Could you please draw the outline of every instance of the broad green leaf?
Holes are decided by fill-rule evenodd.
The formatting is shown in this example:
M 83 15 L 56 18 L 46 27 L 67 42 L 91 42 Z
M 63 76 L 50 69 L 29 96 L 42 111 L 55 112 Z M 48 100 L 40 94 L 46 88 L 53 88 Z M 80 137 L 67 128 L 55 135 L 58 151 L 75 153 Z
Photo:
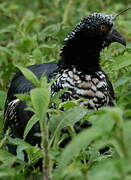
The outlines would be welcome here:
M 33 115 L 28 122 L 24 130 L 24 133 L 23 138 L 25 139 L 31 129 L 35 124 L 38 120 L 39 119 L 35 117 L 37 116 Z
M 23 101 L 27 101 L 30 100 L 30 95 L 28 94 L 15 94 L 15 96 L 19 99 Z
M 89 180 L 106 180 L 104 179 L 109 180 L 116 180 L 121 179 L 120 176 L 122 175 L 120 175 L 121 173 L 120 172 L 115 165 L 115 162 L 113 160 L 109 159 L 105 160 L 100 161 L 97 163 L 90 169 L 88 177 Z
M 72 125 L 76 122 L 80 120 L 85 116 L 88 111 L 88 110 L 83 108 L 77 107 L 75 108 L 67 110 L 69 111 L 64 112 L 61 118 L 62 122 L 61 120 L 60 125 L 61 123 L 60 127 L 62 128 Z
M 83 108 L 77 107 L 73 108 L 72 108 L 65 111 L 60 114 L 55 116 L 55 115 L 51 118 L 50 123 L 50 130 L 54 130 L 56 129 L 57 131 L 65 127 L 73 125 L 75 123 L 80 120 L 85 116 L 88 111 L 88 110 Z
M 31 71 L 28 69 L 21 66 L 16 65 L 17 68 L 22 72 L 26 79 L 33 83 L 36 87 L 39 87 L 40 85 L 39 81 L 32 71 Z
M 12 138 L 8 136 L 7 137 L 7 138 L 10 144 L 17 145 L 24 145 L 22 146 L 26 148 L 24 149 L 32 148 L 32 146 L 28 143 L 21 139 L 17 138 Z
M 12 177 L 14 177 L 15 171 L 14 169 L 9 168 L 6 166 L 3 167 L 2 165 L 0 168 L 0 176 L 1 180 L 11 179 L 12 180 Z M 5 171 L 5 169 L 6 169 L 6 170 Z M 8 172 L 8 173 L 7 174 L 7 172 Z
M 66 108 L 75 108 L 73 107 L 77 106 L 77 102 L 75 101 L 68 101 L 60 103 L 59 108 L 63 108 L 61 107 Z
M 16 160 L 16 156 L 2 149 L 0 149 L 0 162 L 4 163 L 8 163 L 9 166 L 13 164 Z
M 44 116 L 47 111 L 48 106 L 50 101 L 50 94 L 49 90 L 45 87 L 46 88 L 36 88 L 31 90 L 31 99 L 33 107 L 34 107 L 35 113 L 38 119 L 41 121 L 43 120 Z

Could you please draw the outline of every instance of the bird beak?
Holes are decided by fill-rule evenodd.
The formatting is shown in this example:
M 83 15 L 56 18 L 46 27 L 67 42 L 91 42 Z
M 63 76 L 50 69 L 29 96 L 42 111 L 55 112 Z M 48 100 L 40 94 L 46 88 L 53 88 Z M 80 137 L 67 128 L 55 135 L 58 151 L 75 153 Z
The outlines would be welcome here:
M 117 42 L 125 46 L 126 46 L 126 41 L 121 35 L 118 31 L 112 28 L 107 37 L 107 41 L 108 40 L 110 44 L 114 42 Z

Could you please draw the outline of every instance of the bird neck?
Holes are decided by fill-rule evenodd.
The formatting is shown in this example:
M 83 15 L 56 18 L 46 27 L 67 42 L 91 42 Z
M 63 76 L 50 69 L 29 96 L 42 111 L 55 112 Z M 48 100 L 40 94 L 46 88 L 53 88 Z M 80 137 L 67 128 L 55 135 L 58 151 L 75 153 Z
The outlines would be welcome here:
M 68 68 L 73 65 L 74 67 L 75 65 L 76 69 L 83 71 L 86 71 L 91 70 L 89 71 L 100 69 L 99 61 L 100 59 L 100 53 L 102 49 L 102 40 L 98 38 L 88 37 L 84 36 L 84 33 L 79 33 L 81 32 L 77 33 L 76 33 L 74 37 L 68 38 L 67 39 L 61 51 L 61 55 L 60 53 L 61 59 L 59 65 L 63 68 Z

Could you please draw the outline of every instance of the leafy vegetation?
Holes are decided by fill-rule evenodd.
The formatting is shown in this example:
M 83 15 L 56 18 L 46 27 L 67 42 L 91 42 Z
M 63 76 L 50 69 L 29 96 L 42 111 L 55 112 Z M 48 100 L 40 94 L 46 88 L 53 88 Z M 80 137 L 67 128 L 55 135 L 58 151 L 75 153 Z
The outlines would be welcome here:
M 131 73 L 131 30 L 130 11 L 125 14 L 120 16 L 116 23 L 117 27 L 125 37 L 127 41 L 127 48 L 115 43 L 101 53 L 101 65 L 113 83 L 116 95 L 116 106 L 113 108 L 103 108 L 96 112 L 91 112 L 84 108 L 77 106 L 77 102 L 71 101 L 62 103 L 59 98 L 60 92 L 54 97 L 50 96 L 49 88 L 50 84 L 48 84 L 44 76 L 39 80 L 29 71 L 23 67 L 34 64 L 49 62 L 57 62 L 59 59 L 59 51 L 65 37 L 80 19 L 90 13 L 96 11 L 110 13 L 114 14 L 130 6 L 130 2 L 127 0 L 120 1 L 120 0 L 115 1 L 111 0 L 107 1 L 100 0 L 96 1 L 83 0 L 53 0 L 49 1 L 38 0 L 34 1 L 28 0 L 1 1 L 0 6 L 0 65 L 1 69 L 0 74 L 0 164 L 0 179 L 3 180 L 25 180 L 23 179 L 36 180 L 44 179 L 63 180 L 106 180 L 130 180 L 131 178 L 131 96 L 131 83 L 130 79 Z M 34 111 L 34 115 L 30 120 L 25 129 L 23 140 L 17 138 L 15 139 L 11 138 L 8 133 L 2 138 L 3 116 L 4 104 L 8 87 L 12 77 L 16 71 L 16 65 L 26 77 L 37 87 L 31 91 L 30 95 L 17 95 L 19 98 L 28 102 L 30 108 Z M 39 119 L 41 134 L 36 135 L 41 135 L 42 139 L 41 148 L 32 146 L 24 141 L 24 140 L 31 128 Z M 93 126 L 84 130 L 77 135 L 74 130 L 73 124 L 80 120 L 83 122 L 87 121 L 91 122 Z M 17 145 L 17 154 L 13 155 L 8 152 L 6 148 L 7 143 Z M 43 173 L 39 168 L 35 168 L 34 164 L 43 157 Z M 61 142 L 69 136 L 71 137 L 70 143 L 64 148 L 60 148 Z M 101 154 L 99 150 L 110 146 L 110 151 Z M 56 108 L 47 108 L 56 101 Z M 60 133 L 63 128 L 68 129 L 68 133 Z M 27 154 L 27 162 L 24 158 L 24 150 Z M 63 106 L 66 111 L 60 111 Z M 47 112 L 49 117 L 47 122 Z M 17 162 L 17 166 L 12 165 Z

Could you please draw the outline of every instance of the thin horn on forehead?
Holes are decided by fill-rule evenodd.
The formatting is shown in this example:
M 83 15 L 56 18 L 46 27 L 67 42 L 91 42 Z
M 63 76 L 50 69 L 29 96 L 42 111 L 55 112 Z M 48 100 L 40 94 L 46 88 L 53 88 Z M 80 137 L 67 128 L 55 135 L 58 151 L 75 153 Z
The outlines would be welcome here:
M 131 9 L 131 7 L 128 8 L 122 11 L 116 15 L 115 14 L 114 20 L 120 15 Z

